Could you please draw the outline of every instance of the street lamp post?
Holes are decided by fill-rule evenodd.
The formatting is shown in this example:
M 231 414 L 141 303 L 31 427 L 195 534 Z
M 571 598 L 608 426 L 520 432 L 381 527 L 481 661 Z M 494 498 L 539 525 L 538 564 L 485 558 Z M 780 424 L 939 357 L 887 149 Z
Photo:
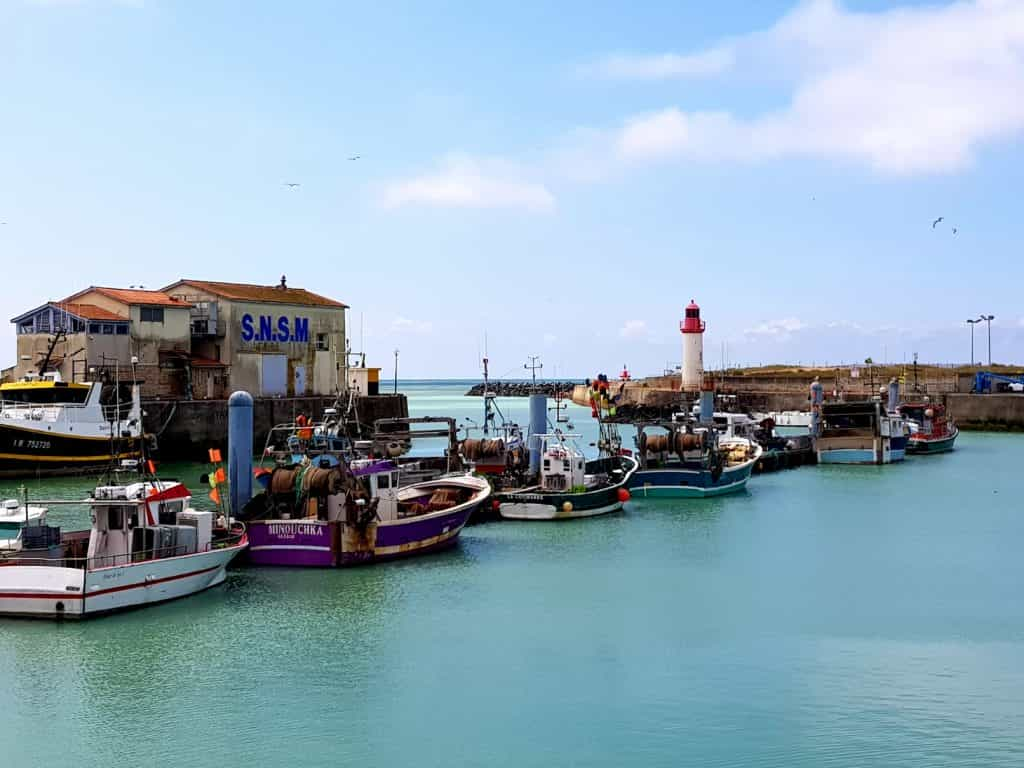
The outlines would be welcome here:
M 394 351 L 394 388 L 393 390 L 396 395 L 397 393 L 397 381 L 398 367 L 399 349 L 396 348 Z
M 974 354 L 974 325 L 983 321 L 979 318 L 980 319 L 968 319 L 965 321 L 969 324 L 971 331 L 971 357 L 970 364 L 972 367 L 975 365 Z
M 982 314 L 979 319 L 979 321 L 984 320 L 987 325 L 988 363 L 990 368 L 992 364 L 991 347 L 991 322 L 994 318 L 994 315 L 989 314 L 989 315 Z

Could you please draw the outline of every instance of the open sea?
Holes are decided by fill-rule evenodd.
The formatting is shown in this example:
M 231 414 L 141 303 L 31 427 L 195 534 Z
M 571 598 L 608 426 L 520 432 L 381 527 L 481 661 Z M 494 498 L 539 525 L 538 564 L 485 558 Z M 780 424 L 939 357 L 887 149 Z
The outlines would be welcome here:
M 465 529 L 458 547 L 446 553 L 375 567 L 330 571 L 235 568 L 223 586 L 177 602 L 77 624 L 0 619 L 0 764 L 1 768 L 160 766 L 546 766 L 1022 766 L 1024 756 L 1024 435 L 962 433 L 955 452 L 884 467 L 810 467 L 753 477 L 745 494 L 706 500 L 630 501 L 623 513 L 579 521 L 490 523 Z M 481 399 L 462 396 L 473 382 L 398 382 L 410 399 L 410 415 L 442 415 L 481 420 Z M 26 481 L 32 498 L 83 498 L 94 484 L 88 478 Z M 597 436 L 588 410 L 572 406 L 568 417 L 584 448 Z M 48 517 L 64 527 L 88 527 L 86 507 L 58 507 Z M 198 489 L 199 465 L 166 465 L 162 471 Z M 527 399 L 501 399 L 507 418 L 527 422 Z M 0 498 L 16 497 L 18 481 L 3 480 Z

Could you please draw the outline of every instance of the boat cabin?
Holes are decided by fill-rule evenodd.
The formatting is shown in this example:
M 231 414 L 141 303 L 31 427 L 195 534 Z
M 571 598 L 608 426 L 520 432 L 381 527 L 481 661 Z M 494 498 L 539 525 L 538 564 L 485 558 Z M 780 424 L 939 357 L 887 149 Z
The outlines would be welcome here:
M 842 402 L 826 403 L 821 406 L 820 438 L 852 437 L 872 437 L 879 436 L 886 437 L 902 435 L 902 418 L 885 410 L 884 404 L 876 400 L 859 402 Z
M 926 398 L 925 402 L 904 404 L 899 407 L 900 414 L 907 420 L 913 433 L 925 436 L 943 436 L 950 433 L 950 424 L 943 405 L 929 402 Z
M 0 401 L 7 403 L 38 405 L 54 405 L 61 404 L 84 405 L 95 388 L 94 396 L 98 404 L 100 386 L 62 381 L 58 374 L 47 374 L 44 378 L 35 377 L 27 378 L 22 381 L 0 384 Z
M 542 440 L 542 447 L 540 471 L 540 487 L 546 491 L 577 491 L 586 487 L 585 466 L 585 458 L 581 453 L 562 439 L 574 435 L 539 435 Z
M 22 533 L 25 528 L 39 526 L 44 523 L 47 510 L 43 507 L 24 504 L 15 499 L 10 499 L 0 503 L 0 551 L 18 550 L 22 548 Z
M 213 531 L 213 512 L 189 509 L 190 493 L 181 483 L 155 481 L 125 485 L 99 486 L 94 492 L 91 502 L 91 527 L 87 555 L 90 570 L 99 568 L 198 553 L 210 549 Z

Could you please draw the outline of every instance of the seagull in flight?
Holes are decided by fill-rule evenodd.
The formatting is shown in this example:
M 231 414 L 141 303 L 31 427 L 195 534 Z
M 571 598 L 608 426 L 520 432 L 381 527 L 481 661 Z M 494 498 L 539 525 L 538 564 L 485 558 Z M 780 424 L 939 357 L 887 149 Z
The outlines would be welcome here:
M 354 161 L 359 159 L 362 157 L 359 155 L 354 155 L 356 156 L 351 156 L 347 158 L 350 161 Z
M 956 235 L 958 230 L 957 229 L 955 226 L 952 230 L 952 234 L 955 235 Z
M 284 186 L 288 187 L 289 189 L 293 189 L 293 190 L 298 188 L 302 185 L 299 183 L 284 183 Z
M 934 229 L 937 225 L 939 223 L 943 221 L 944 217 L 940 216 L 935 220 L 933 221 L 932 228 Z

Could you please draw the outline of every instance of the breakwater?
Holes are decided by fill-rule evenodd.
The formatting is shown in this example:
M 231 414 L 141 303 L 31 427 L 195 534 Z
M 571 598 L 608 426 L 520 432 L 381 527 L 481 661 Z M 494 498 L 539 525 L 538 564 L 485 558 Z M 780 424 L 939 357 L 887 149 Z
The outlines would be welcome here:
M 535 392 L 540 392 L 552 397 L 557 394 L 566 395 L 572 395 L 576 382 L 543 382 L 535 385 L 528 382 L 489 382 L 488 390 L 498 396 L 505 397 L 526 397 Z M 466 396 L 484 396 L 484 384 L 480 383 L 473 386 L 466 392 Z

